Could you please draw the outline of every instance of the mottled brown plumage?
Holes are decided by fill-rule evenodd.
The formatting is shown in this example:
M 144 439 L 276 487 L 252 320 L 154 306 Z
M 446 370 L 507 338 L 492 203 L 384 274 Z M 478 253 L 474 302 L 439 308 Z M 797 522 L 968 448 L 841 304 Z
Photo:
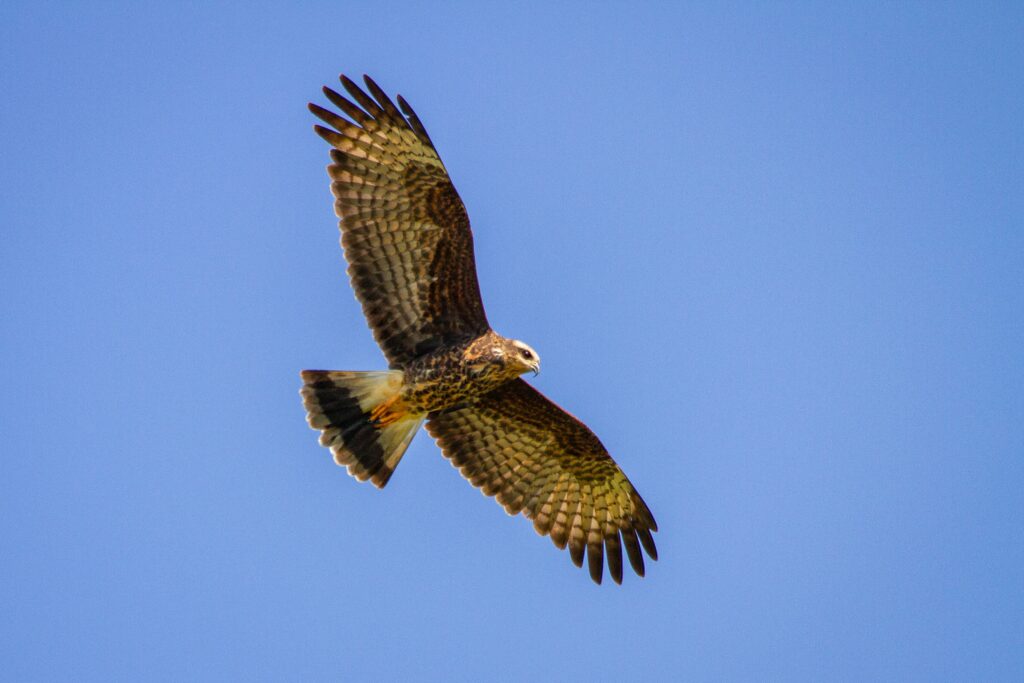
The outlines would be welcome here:
M 333 90 L 324 87 L 327 97 L 360 125 L 355 125 L 312 103 L 309 109 L 335 130 L 317 126 L 316 132 L 333 146 L 329 171 L 336 212 L 341 219 L 342 237 L 351 282 L 376 339 L 392 367 L 398 367 L 429 351 L 481 335 L 490 329 L 479 292 L 469 220 L 465 208 L 425 130 L 408 104 L 399 98 L 408 120 L 370 78 L 365 81 L 376 99 L 371 98 L 343 75 L 342 84 L 365 112 Z
M 559 548 L 569 547 L 573 561 L 580 567 L 586 547 L 592 576 L 600 582 L 602 555 L 606 555 L 613 580 L 621 583 L 622 567 L 620 536 L 624 539 L 630 561 L 637 574 L 644 575 L 644 564 L 637 537 L 654 560 L 658 558 L 651 533 L 658 528 L 649 509 L 595 435 L 577 419 L 557 406 L 521 379 L 516 379 L 470 402 L 431 415 L 426 427 L 445 453 L 471 483 L 503 505 L 509 514 L 524 513 L 540 534 L 549 534 Z
M 332 145 L 329 172 L 353 289 L 391 369 L 383 372 L 303 371 L 302 394 L 311 426 L 321 431 L 321 442 L 354 477 L 384 487 L 423 420 L 444 453 L 472 484 L 498 500 L 509 514 L 525 514 L 540 534 L 548 534 L 559 548 L 567 547 L 577 567 L 587 557 L 591 577 L 600 584 L 606 559 L 614 581 L 622 581 L 622 546 L 637 575 L 645 574 L 641 547 L 657 560 L 652 533 L 658 529 L 652 513 L 594 434 L 582 423 L 529 386 L 518 375 L 539 369 L 539 357 L 529 345 L 497 335 L 487 323 L 476 277 L 472 235 L 466 211 L 419 118 L 400 96 L 398 108 L 370 78 L 365 78 L 368 94 L 343 75 L 340 82 L 354 102 L 326 87 L 324 93 L 349 119 L 311 103 L 310 110 L 331 127 L 316 126 L 317 133 Z

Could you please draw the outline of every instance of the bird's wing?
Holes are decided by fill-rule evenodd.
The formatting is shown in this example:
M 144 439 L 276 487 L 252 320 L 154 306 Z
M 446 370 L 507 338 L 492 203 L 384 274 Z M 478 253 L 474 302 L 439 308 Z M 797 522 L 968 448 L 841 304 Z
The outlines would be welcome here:
M 605 556 L 614 581 L 622 582 L 622 545 L 637 575 L 644 575 L 644 565 L 641 544 L 653 560 L 658 556 L 651 532 L 658 528 L 646 504 L 594 434 L 585 425 L 518 378 L 469 403 L 431 414 L 426 427 L 449 459 L 471 483 L 488 496 L 495 496 L 509 514 L 524 513 L 541 535 L 549 534 L 559 549 L 568 545 L 573 562 L 581 567 L 586 550 L 591 577 L 600 584 Z
M 351 120 L 311 103 L 310 110 L 331 127 L 315 126 L 316 132 L 333 146 L 329 171 L 351 282 L 376 339 L 393 368 L 443 345 L 480 335 L 489 329 L 478 287 L 470 225 L 467 213 L 423 125 L 406 101 L 399 96 L 400 111 L 370 77 L 364 77 L 370 96 L 344 75 L 341 83 L 355 103 L 325 86 L 324 93 Z

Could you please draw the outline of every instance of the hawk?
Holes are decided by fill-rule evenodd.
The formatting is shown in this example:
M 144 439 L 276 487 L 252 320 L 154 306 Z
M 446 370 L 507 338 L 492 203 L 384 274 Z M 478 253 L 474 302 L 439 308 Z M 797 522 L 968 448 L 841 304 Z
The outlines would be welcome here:
M 330 127 L 315 125 L 315 131 L 331 145 L 329 173 L 351 283 L 376 340 L 388 361 L 389 370 L 366 372 L 303 370 L 301 393 L 311 427 L 321 432 L 319 441 L 353 477 L 384 488 L 422 423 L 454 466 L 487 496 L 494 496 L 510 515 L 523 514 L 561 550 L 568 546 L 572 562 L 581 568 L 586 554 L 591 579 L 600 584 L 606 559 L 613 581 L 622 583 L 622 548 L 639 577 L 646 573 L 641 547 L 656 561 L 657 553 L 652 534 L 658 527 L 647 505 L 592 431 L 520 378 L 523 373 L 540 371 L 540 356 L 528 344 L 498 335 L 487 322 L 476 275 L 472 234 L 466 210 L 420 119 L 400 95 L 397 106 L 371 78 L 363 77 L 368 93 L 343 74 L 340 79 L 351 100 L 324 86 L 323 93 L 348 118 L 311 103 L 310 111 Z

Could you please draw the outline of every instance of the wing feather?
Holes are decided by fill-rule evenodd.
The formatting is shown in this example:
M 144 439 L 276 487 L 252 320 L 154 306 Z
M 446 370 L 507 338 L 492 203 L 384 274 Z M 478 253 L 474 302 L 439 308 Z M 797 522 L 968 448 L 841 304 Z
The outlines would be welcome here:
M 402 112 L 406 115 L 411 126 L 423 144 L 433 147 L 433 144 L 428 133 L 413 109 L 400 94 L 397 98 Z
M 618 584 L 622 583 L 623 570 L 621 546 L 619 539 L 619 533 L 617 529 L 614 533 L 609 534 L 605 539 L 605 545 L 606 555 L 610 573 L 614 582 Z
M 343 73 L 339 77 L 343 86 L 350 96 L 354 98 L 360 107 L 372 117 L 380 121 L 386 118 L 385 112 L 378 103 L 371 98 L 355 83 Z M 370 79 L 364 75 L 364 79 L 369 86 Z
M 626 548 L 629 561 L 635 573 L 642 577 L 645 575 L 645 566 L 636 531 L 634 528 L 623 528 L 621 533 L 623 542 Z
M 373 118 L 357 106 L 329 87 L 325 86 L 322 89 L 325 96 L 336 106 L 340 109 L 356 123 L 358 127 L 366 127 L 372 124 Z M 365 135 L 369 138 L 369 133 Z
M 653 560 L 658 558 L 651 532 L 658 529 L 652 514 L 631 483 L 594 434 L 585 426 L 519 378 L 475 400 L 430 415 L 426 426 L 445 454 L 472 484 L 498 500 L 510 514 L 525 514 L 539 534 L 549 535 L 558 548 L 568 547 L 571 560 L 581 568 L 586 556 L 591 579 L 600 584 L 606 559 L 612 579 L 619 584 L 622 579 L 622 546 L 635 572 L 643 577 L 645 569 L 641 546 Z
M 315 125 L 316 132 L 332 146 L 329 170 L 350 280 L 372 331 L 392 368 L 402 367 L 416 357 L 442 346 L 467 340 L 489 331 L 477 280 L 470 223 L 463 204 L 423 126 L 403 98 L 399 98 L 400 109 L 372 79 L 364 78 L 369 94 L 344 75 L 340 82 L 352 100 L 325 86 L 324 94 L 347 118 L 313 103 L 309 110 L 327 125 Z

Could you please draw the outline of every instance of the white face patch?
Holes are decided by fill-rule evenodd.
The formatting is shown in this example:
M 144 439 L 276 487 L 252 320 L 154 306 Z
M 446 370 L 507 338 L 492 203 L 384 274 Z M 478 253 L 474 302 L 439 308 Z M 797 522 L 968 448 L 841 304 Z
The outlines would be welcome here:
M 516 340 L 512 343 L 520 352 L 525 359 L 532 363 L 540 363 L 539 354 L 528 345 L 520 341 Z

